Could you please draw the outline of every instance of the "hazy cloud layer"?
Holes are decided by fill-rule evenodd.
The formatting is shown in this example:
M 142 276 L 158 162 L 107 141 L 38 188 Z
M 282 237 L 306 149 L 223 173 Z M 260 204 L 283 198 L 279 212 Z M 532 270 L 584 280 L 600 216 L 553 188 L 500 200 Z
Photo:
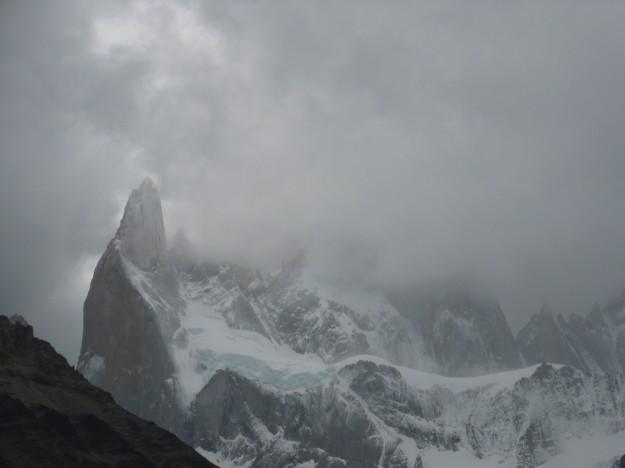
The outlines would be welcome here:
M 406 283 L 457 272 L 478 274 L 494 289 L 515 329 L 546 300 L 559 312 L 583 312 L 625 286 L 625 53 L 625 2 L 555 2 L 286 2 L 177 2 L 173 1 L 63 2 L 7 1 L 0 3 L 0 246 L 3 263 L 0 276 L 4 313 L 22 313 L 69 358 L 77 356 L 81 331 L 81 309 L 93 266 L 115 229 L 126 195 L 147 173 L 161 185 L 169 232 L 183 226 L 206 254 L 224 258 L 247 259 L 267 267 L 303 247 L 310 249 L 321 266 L 338 274 L 366 271 L 384 281 Z

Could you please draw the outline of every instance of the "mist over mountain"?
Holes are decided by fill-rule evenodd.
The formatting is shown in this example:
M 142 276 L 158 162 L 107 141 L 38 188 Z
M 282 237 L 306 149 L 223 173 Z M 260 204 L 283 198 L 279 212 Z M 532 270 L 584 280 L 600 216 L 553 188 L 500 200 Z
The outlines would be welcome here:
M 331 4 L 162 0 L 62 1 L 7 0 L 0 2 L 0 291 L 4 311 L 21 315 L 93 384 L 108 391 L 127 410 L 172 431 L 215 463 L 239 466 L 372 466 L 423 468 L 472 462 L 528 468 L 566 466 L 567 460 L 614 465 L 624 431 L 625 319 L 625 91 L 625 4 L 621 2 L 463 2 L 425 0 L 409 4 L 350 1 Z
M 569 459 L 592 466 L 618 466 L 625 435 L 625 304 L 622 295 L 585 316 L 555 317 L 547 304 L 514 336 L 496 298 L 473 281 L 457 278 L 389 290 L 367 278 L 329 276 L 302 253 L 268 273 L 242 264 L 204 259 L 180 230 L 170 243 L 164 231 L 162 208 L 156 184 L 148 177 L 129 196 L 119 227 L 98 261 L 84 306 L 84 333 L 77 369 L 95 385 L 111 393 L 124 408 L 173 432 L 215 464 L 237 467 L 344 467 L 431 468 L 453 464 L 525 468 L 570 466 Z
M 49 343 L 34 336 L 32 327 L 20 316 L 7 317 L 0 314 L 0 448 L 0 465 L 9 468 L 75 467 L 80 468 L 117 466 L 150 467 L 215 468 L 173 435 L 131 414 L 120 407 L 109 394 L 88 383 Z
M 182 227 L 206 257 L 248 262 L 269 270 L 306 248 L 321 268 L 339 277 L 369 275 L 395 286 L 455 275 L 478 276 L 495 295 L 515 332 L 547 301 L 556 313 L 587 313 L 595 302 L 602 304 L 622 289 L 625 270 L 623 183 L 625 144 L 622 129 L 625 105 L 620 78 L 625 72 L 622 2 L 605 2 L 600 6 L 559 1 L 542 4 L 463 5 L 442 1 L 402 5 L 343 2 L 339 5 L 255 5 L 139 0 L 107 3 L 5 1 L 0 7 L 0 120 L 0 202 L 1 294 L 8 309 L 23 314 L 73 362 L 80 348 L 81 309 L 96 261 L 118 223 L 128 192 L 148 173 L 160 186 L 169 234 Z

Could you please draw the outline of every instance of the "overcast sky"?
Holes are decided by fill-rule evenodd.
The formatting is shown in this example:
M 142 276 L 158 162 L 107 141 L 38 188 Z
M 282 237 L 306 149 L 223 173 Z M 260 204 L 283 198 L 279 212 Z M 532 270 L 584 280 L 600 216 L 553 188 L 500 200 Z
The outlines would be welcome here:
M 77 357 L 82 328 L 82 305 L 94 265 L 116 228 L 127 194 L 149 174 L 161 187 L 168 231 L 184 227 L 207 255 L 246 260 L 266 267 L 306 246 L 328 270 L 338 274 L 366 270 L 383 282 L 405 284 L 438 275 L 476 273 L 493 289 L 515 331 L 547 300 L 557 313 L 586 313 L 594 301 L 604 302 L 625 284 L 625 1 L 332 2 L 14 1 L 0 1 L 0 289 L 3 313 L 21 313 L 72 362 Z

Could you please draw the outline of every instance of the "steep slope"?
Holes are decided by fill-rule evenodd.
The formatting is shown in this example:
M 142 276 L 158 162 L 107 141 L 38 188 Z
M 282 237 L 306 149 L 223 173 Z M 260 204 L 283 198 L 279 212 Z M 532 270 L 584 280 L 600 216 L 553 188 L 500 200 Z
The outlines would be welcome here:
M 436 302 L 401 298 L 390 303 L 382 290 L 356 283 L 336 284 L 311 271 L 302 257 L 267 275 L 239 266 L 198 261 L 183 234 L 178 234 L 168 252 L 158 191 L 149 179 L 130 195 L 119 229 L 97 265 L 84 308 L 84 333 L 79 368 L 91 381 L 112 392 L 122 405 L 139 415 L 152 418 L 166 428 L 182 431 L 184 412 L 194 396 L 218 367 L 233 366 L 250 377 L 267 376 L 303 365 L 329 364 L 353 355 L 372 354 L 396 364 L 454 375 L 468 375 L 518 367 L 520 363 L 515 343 L 497 302 L 481 300 L 461 290 L 436 298 Z M 270 358 L 277 355 L 286 356 L 286 360 Z
M 165 234 L 159 195 L 153 182 L 147 178 L 130 196 L 117 232 L 97 264 L 84 307 L 83 339 L 78 368 L 90 381 L 113 394 L 123 407 L 142 417 L 150 419 L 169 429 L 179 431 L 181 423 L 176 403 L 172 377 L 175 369 L 167 345 L 174 331 L 179 325 L 179 309 L 183 306 L 178 296 L 178 287 L 175 272 L 166 259 Z
M 366 353 L 377 355 L 400 364 L 431 369 L 435 367 L 423 351 L 422 339 L 411 325 L 386 299 L 381 291 L 355 286 L 337 287 L 311 274 L 300 260 L 289 263 L 270 275 L 234 265 L 197 261 L 183 234 L 177 234 L 168 252 L 158 191 L 152 181 L 146 179 L 129 197 L 120 226 L 97 265 L 84 306 L 84 332 L 78 367 L 90 381 L 111 392 L 124 407 L 169 429 L 182 433 L 188 405 L 217 368 L 228 365 L 248 371 L 249 376 L 265 375 L 269 380 L 271 375 L 312 365 L 335 362 L 346 357 Z
M 21 320 L 0 315 L 0 466 L 9 468 L 84 467 L 214 467 L 172 434 L 125 411 L 116 404 L 109 394 L 93 386 L 79 373 L 71 368 L 64 359 L 46 342 L 33 337 L 33 328 Z
M 455 279 L 416 286 L 408 290 L 396 291 L 389 294 L 390 301 L 404 316 L 408 317 L 424 339 L 426 352 L 436 364 L 439 372 L 449 375 L 476 375 L 521 367 L 521 358 L 515 340 L 505 317 L 497 301 L 474 286 Z
M 247 379 L 230 370 L 218 371 L 197 396 L 194 406 L 194 443 L 200 446 L 209 458 L 239 466 L 272 467 L 305 464 L 322 467 L 416 467 L 465 466 L 533 468 L 554 457 L 561 456 L 576 441 L 592 440 L 617 434 L 621 439 L 625 423 L 625 403 L 622 383 L 605 376 L 587 376 L 569 367 L 557 368 L 546 365 L 488 376 L 468 378 L 447 378 L 388 365 L 379 359 L 362 358 L 349 360 L 333 367 L 323 384 L 298 391 L 282 393 Z M 596 461 L 609 460 L 620 454 L 621 447 L 616 446 L 611 453 L 598 453 Z
M 337 284 L 308 269 L 305 258 L 299 258 L 273 273 L 266 281 L 266 286 L 260 299 L 276 327 L 281 341 L 300 353 L 313 353 L 320 356 L 328 364 L 351 356 L 366 353 L 382 357 L 392 362 L 412 367 L 430 368 L 434 365 L 424 353 L 423 339 L 404 317 L 393 307 L 381 290 L 371 286 L 348 282 Z
M 550 308 L 545 304 L 539 313 L 531 317 L 527 325 L 519 332 L 517 339 L 522 354 L 527 362 L 531 364 L 542 362 L 553 362 L 562 363 L 588 371 L 589 369 L 575 348 L 567 339 L 566 333 L 562 326 L 563 319 L 559 316 L 557 321 Z
M 180 292 L 186 306 L 181 317 L 181 327 L 174 333 L 172 352 L 178 373 L 178 395 L 183 407 L 188 406 L 195 395 L 219 368 L 233 367 L 246 376 L 286 390 L 296 388 L 311 379 L 317 379 L 315 372 L 346 357 L 366 353 L 380 356 L 391 361 L 413 366 L 432 367 L 422 351 L 421 342 L 408 321 L 392 307 L 380 291 L 334 287 L 309 274 L 301 262 L 293 262 L 269 275 L 229 265 L 219 265 L 214 269 L 206 264 L 192 263 L 179 273 Z
M 588 372 L 606 372 L 614 374 L 625 375 L 625 293 L 612 301 L 602 308 L 595 306 L 589 315 L 585 317 L 573 314 L 566 319 L 560 316 L 555 320 L 552 314 L 544 311 L 532 317 L 527 325 L 519 332 L 517 339 L 527 362 L 534 363 L 548 360 L 573 366 Z
M 542 366 L 495 374 L 491 372 L 520 368 L 523 359 L 497 300 L 461 282 L 432 285 L 389 294 L 358 282 L 332 281 L 313 271 L 302 256 L 267 274 L 243 266 L 201 260 L 183 234 L 178 232 L 167 250 L 160 203 L 154 183 L 147 181 L 131 194 L 120 227 L 98 263 L 85 305 L 85 327 L 79 369 L 93 382 L 109 391 L 128 410 L 151 419 L 199 447 L 203 454 L 228 466 L 295 466 L 313 461 L 320 466 L 347 466 L 424 467 L 454 465 L 534 467 L 564 451 L 562 439 L 585 440 L 623 430 L 622 378 Z M 519 340 L 530 362 L 569 359 L 580 349 L 571 345 L 570 334 L 582 332 L 576 324 L 564 328 L 546 309 Z M 620 312 L 596 312 L 614 326 Z M 600 357 L 603 347 L 584 353 Z

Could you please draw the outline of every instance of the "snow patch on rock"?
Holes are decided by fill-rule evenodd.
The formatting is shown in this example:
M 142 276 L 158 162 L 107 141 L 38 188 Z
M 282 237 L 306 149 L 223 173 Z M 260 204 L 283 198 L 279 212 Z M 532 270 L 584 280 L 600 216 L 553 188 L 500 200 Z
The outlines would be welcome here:
M 104 357 L 94 353 L 93 353 L 82 361 L 84 363 L 81 369 L 82 374 L 93 384 L 97 384 L 100 376 L 104 370 L 106 362 Z

